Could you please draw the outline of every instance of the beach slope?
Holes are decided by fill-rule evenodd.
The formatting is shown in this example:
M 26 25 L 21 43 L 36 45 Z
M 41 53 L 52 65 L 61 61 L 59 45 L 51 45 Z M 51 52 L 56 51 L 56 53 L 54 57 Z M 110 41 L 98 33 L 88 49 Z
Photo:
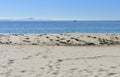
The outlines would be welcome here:
M 89 46 L 93 45 L 91 46 L 110 45 L 120 45 L 120 34 L 104 34 L 100 33 L 102 34 L 98 33 L 65 33 L 63 34 L 0 34 L 0 44 L 5 44 L 20 45 L 34 45 L 49 46 Z

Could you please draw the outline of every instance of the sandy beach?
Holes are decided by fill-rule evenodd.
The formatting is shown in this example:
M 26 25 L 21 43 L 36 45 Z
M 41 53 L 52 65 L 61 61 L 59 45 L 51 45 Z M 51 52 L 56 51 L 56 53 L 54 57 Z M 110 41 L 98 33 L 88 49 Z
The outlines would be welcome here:
M 120 0 L 0 0 L 0 77 L 120 77 Z
M 67 34 L 0 34 L 0 77 L 120 77 L 120 34 L 87 34 L 77 33 L 71 34 L 73 33 L 69 33 Z
M 100 46 L 107 45 L 119 45 L 120 43 L 120 34 L 104 34 L 100 33 L 102 34 L 98 33 L 65 33 L 63 34 L 0 34 L 0 44 L 19 45 L 34 45 L 49 46 L 98 46 L 102 45 Z

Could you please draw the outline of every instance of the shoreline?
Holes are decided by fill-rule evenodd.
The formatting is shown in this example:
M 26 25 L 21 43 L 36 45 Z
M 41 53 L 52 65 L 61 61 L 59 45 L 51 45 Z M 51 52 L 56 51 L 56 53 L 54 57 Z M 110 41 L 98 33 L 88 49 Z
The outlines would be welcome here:
M 120 45 L 120 33 L 110 33 L 112 34 L 108 33 L 63 33 L 61 34 L 0 34 L 0 44 L 18 45 L 39 45 L 43 46 L 41 45 L 46 46 L 97 46 L 112 45 Z

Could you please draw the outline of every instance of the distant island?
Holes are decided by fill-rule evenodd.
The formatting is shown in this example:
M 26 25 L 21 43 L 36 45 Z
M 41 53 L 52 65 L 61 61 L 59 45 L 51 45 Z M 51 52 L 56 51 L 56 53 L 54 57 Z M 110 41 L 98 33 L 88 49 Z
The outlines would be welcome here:
M 37 19 L 30 17 L 32 18 L 28 18 L 18 19 L 0 19 L 0 21 L 36 21 Z

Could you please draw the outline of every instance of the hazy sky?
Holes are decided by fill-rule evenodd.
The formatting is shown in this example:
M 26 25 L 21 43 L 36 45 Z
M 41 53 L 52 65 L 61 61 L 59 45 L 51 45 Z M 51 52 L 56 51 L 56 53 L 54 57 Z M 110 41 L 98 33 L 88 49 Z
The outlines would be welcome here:
M 0 19 L 16 19 L 29 18 L 31 17 L 44 20 L 120 20 L 120 0 L 0 0 Z

